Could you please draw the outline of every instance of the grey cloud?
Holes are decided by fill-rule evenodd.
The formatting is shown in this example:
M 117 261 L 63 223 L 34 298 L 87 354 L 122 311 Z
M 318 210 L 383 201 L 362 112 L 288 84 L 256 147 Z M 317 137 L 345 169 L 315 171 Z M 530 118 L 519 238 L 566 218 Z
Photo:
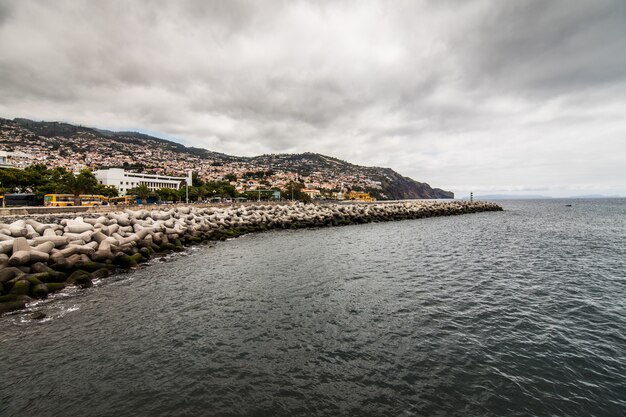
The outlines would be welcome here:
M 0 3 L 0 25 L 1 25 L 6 21 L 9 19 L 12 9 L 10 4 L 6 3 Z
M 560 0 L 547 2 L 539 0 L 528 0 L 519 2 L 503 2 L 480 19 L 481 29 L 470 36 L 464 51 L 464 60 L 469 63 L 469 82 L 479 81 L 483 84 L 493 84 L 498 88 L 504 90 L 511 88 L 517 89 L 523 94 L 530 91 L 541 94 L 553 94 L 579 88 L 587 88 L 593 85 L 625 81 L 626 56 L 623 52 L 626 35 L 626 3 L 619 0 L 603 0 L 591 2 L 576 0 Z
M 318 151 L 358 163 L 384 165 L 433 184 L 466 187 L 491 181 L 500 188 L 586 182 L 572 170 L 572 161 L 588 154 L 596 171 L 584 173 L 596 183 L 608 183 L 605 177 L 626 174 L 620 163 L 596 152 L 598 142 L 606 143 L 602 152 L 616 155 L 625 150 L 615 138 L 624 136 L 626 125 L 619 116 L 626 111 L 626 16 L 623 1 L 466 1 L 265 2 L 184 0 L 180 1 L 109 2 L 67 1 L 63 2 L 0 0 L 0 116 L 56 119 L 114 129 L 134 128 L 159 132 L 190 145 L 211 147 L 217 151 L 249 155 L 262 152 Z M 626 192 L 625 183 L 611 184 Z

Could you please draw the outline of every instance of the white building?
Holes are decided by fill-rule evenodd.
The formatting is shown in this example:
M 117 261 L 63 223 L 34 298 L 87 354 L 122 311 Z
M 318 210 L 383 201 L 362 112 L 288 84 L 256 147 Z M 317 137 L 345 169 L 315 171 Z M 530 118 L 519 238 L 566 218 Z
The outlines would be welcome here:
M 94 173 L 99 184 L 115 186 L 121 195 L 125 195 L 127 191 L 140 185 L 145 184 L 151 191 L 155 191 L 161 188 L 169 188 L 177 190 L 188 181 L 188 177 L 177 177 L 162 175 L 130 172 L 117 168 L 102 170 L 96 170 Z M 192 177 L 190 172 L 189 177 Z
M 300 191 L 306 194 L 312 199 L 319 199 L 321 198 L 321 194 L 320 190 L 314 189 L 303 189 Z
M 14 152 L 0 151 L 0 168 L 23 168 L 32 164 L 33 162 L 33 158 L 31 155 L 21 152 Z

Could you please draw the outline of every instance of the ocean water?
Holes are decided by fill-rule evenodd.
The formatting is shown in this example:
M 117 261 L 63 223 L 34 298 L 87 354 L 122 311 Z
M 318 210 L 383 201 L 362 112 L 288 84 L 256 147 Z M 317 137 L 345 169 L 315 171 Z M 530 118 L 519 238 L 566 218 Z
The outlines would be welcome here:
M 0 317 L 0 416 L 161 416 L 180 415 L 199 416 L 626 416 L 626 200 L 609 200 L 502 201 L 506 211 L 311 230 L 275 231 L 192 248 L 184 253 L 153 261 L 145 268 L 100 281 L 94 288 L 63 293 L 20 313 Z M 43 311 L 48 317 L 40 322 L 29 318 L 32 311 Z

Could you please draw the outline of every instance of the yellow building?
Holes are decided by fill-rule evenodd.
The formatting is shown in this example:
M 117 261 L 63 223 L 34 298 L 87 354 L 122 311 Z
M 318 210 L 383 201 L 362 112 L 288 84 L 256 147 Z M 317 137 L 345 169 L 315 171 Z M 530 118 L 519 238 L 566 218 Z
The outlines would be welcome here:
M 317 199 L 321 198 L 321 193 L 319 190 L 315 189 L 302 189 L 301 191 L 306 194 L 312 199 Z
M 370 202 L 376 201 L 377 200 L 368 193 L 364 193 L 360 192 L 351 191 L 345 195 L 345 199 L 350 200 L 352 200 Z

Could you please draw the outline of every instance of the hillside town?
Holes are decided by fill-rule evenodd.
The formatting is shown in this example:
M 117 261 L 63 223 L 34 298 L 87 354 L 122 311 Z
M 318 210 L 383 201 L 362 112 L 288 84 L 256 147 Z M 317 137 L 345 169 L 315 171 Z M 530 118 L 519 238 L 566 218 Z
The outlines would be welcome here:
M 24 119 L 0 119 L 0 152 L 4 152 L 4 162 L 19 168 L 35 164 L 42 164 L 49 168 L 60 167 L 76 173 L 86 168 L 96 172 L 111 169 L 121 169 L 132 174 L 185 177 L 191 170 L 200 181 L 227 181 L 239 193 L 258 190 L 279 190 L 294 182 L 301 184 L 308 195 L 315 199 L 343 199 L 349 192 L 352 198 L 364 200 L 410 198 L 452 198 L 452 194 L 406 178 L 389 169 L 354 165 L 338 159 L 313 153 L 293 154 L 271 154 L 248 158 L 227 155 L 202 149 L 185 147 L 181 144 L 133 132 L 112 132 L 55 122 L 35 122 Z M 119 190 L 122 195 L 129 187 L 125 185 Z
M 62 167 L 75 173 L 87 168 L 96 171 L 111 168 L 121 168 L 131 172 L 178 177 L 185 176 L 190 169 L 204 181 L 228 181 L 240 192 L 262 189 L 282 189 L 291 181 L 302 182 L 312 197 L 317 198 L 336 196 L 343 190 L 363 191 L 367 189 L 381 189 L 380 182 L 375 181 L 362 174 L 346 173 L 339 169 L 333 169 L 317 166 L 307 159 L 296 160 L 288 168 L 284 160 L 278 155 L 279 164 L 273 164 L 271 156 L 255 158 L 238 158 L 213 156 L 207 152 L 207 156 L 195 155 L 169 146 L 165 143 L 155 143 L 149 139 L 135 138 L 125 141 L 101 137 L 87 130 L 71 137 L 38 135 L 25 128 L 13 123 L 3 123 L 0 127 L 0 149 L 4 154 L 4 159 L 16 167 L 22 167 L 34 164 L 43 164 L 49 167 Z

